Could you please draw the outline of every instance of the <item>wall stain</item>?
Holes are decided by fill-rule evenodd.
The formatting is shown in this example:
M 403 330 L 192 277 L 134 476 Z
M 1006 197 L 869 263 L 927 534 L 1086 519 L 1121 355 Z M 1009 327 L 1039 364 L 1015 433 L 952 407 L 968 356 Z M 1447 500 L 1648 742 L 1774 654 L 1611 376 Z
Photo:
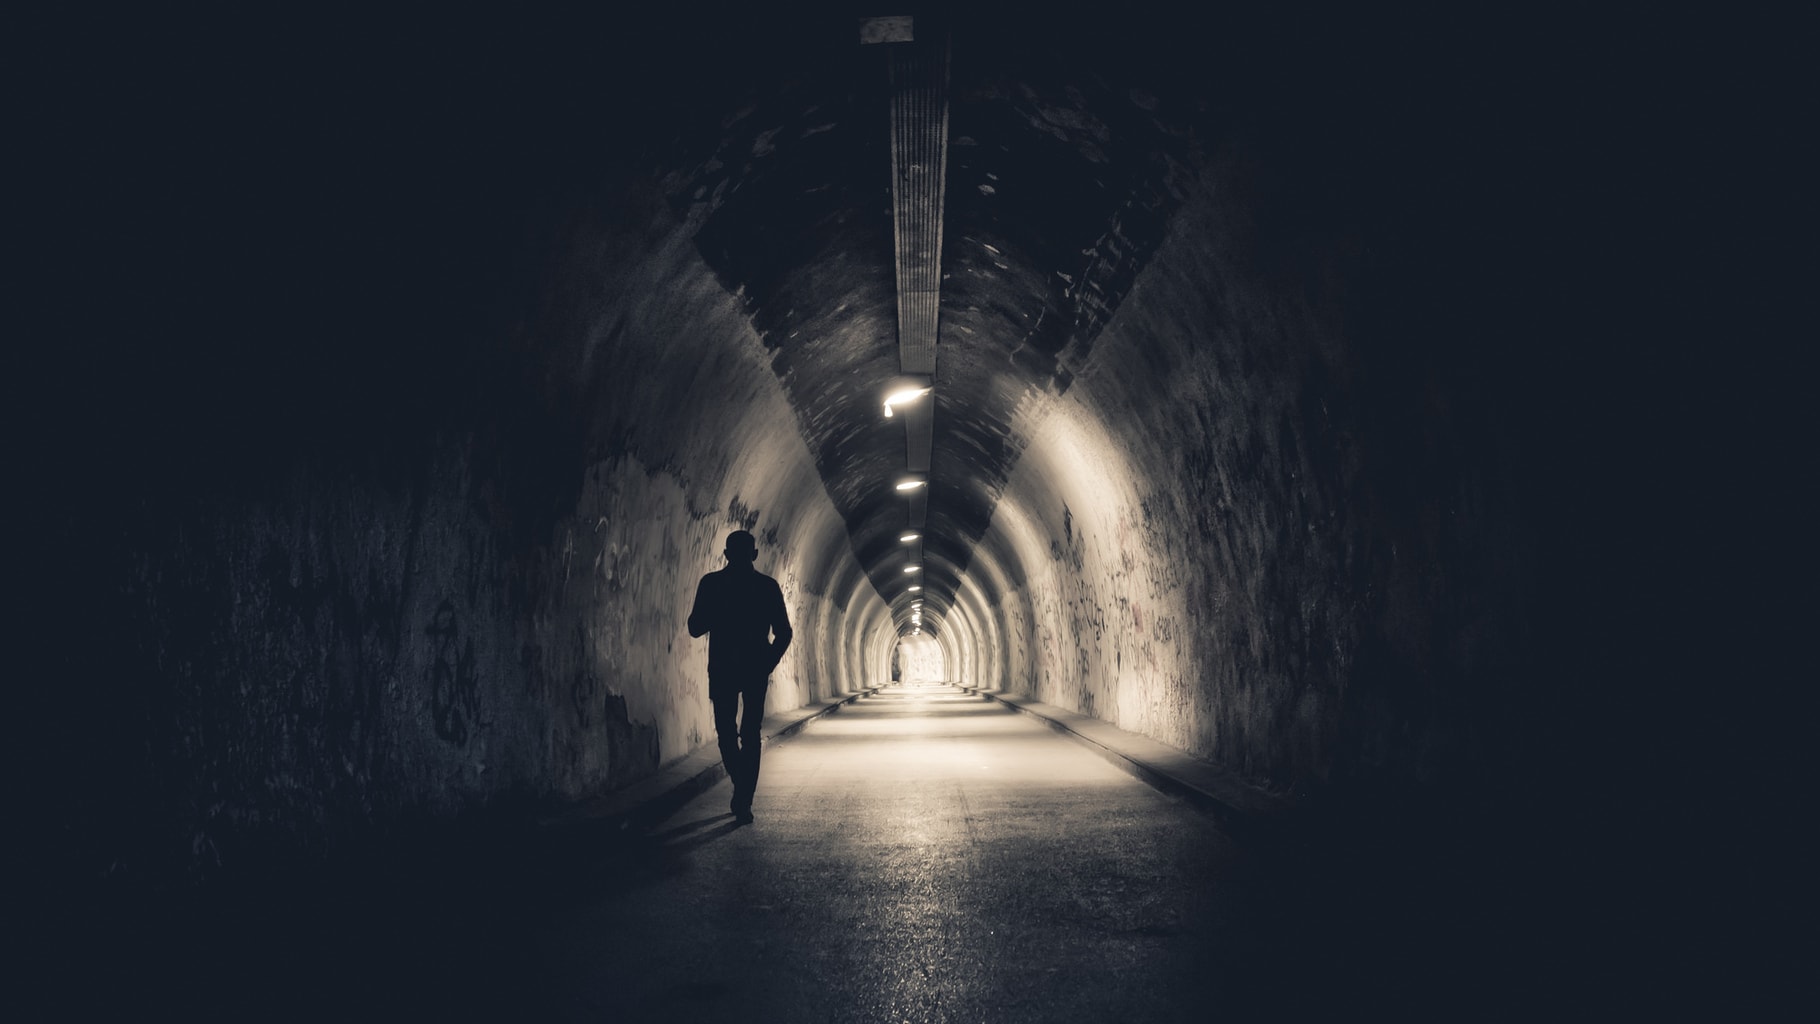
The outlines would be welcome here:
M 425 632 L 435 641 L 434 659 L 429 671 L 433 722 L 437 736 L 452 744 L 463 747 L 470 740 L 473 729 L 486 727 L 480 719 L 479 685 L 472 638 L 462 639 L 459 621 L 453 602 L 445 598 L 439 606 Z
M 577 671 L 570 687 L 570 699 L 578 727 L 584 731 L 591 726 L 591 707 L 600 689 L 599 679 L 591 672 Z

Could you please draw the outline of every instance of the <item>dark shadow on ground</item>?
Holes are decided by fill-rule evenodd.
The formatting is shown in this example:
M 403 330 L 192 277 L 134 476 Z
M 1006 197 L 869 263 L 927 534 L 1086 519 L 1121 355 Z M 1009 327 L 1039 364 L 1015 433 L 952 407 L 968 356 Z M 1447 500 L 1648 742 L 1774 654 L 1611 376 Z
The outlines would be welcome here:
M 15 903 L 33 949 L 16 963 L 26 978 L 25 1005 L 43 1006 L 45 1019 L 129 1019 L 147 1016 L 191 1020 L 509 1020 L 543 1001 L 534 989 L 536 936 L 553 914 L 689 871 L 691 852 L 741 827 L 729 812 L 651 830 L 615 824 L 555 831 L 512 826 L 425 835 L 362 859 L 228 879 L 183 892 L 113 892 Z
M 724 822 L 733 818 L 733 814 L 729 811 L 673 826 L 655 834 L 655 838 L 661 841 L 669 841 L 710 826 L 718 822 Z
M 729 813 L 723 823 L 707 831 L 698 831 L 681 838 L 665 843 L 664 850 L 667 855 L 674 856 L 689 852 L 742 828 L 742 823 L 735 819 Z
M 129 1019 L 152 1015 L 189 1020 L 519 1020 L 551 998 L 539 988 L 550 922 L 575 909 L 690 872 L 692 852 L 740 828 L 730 814 L 637 826 L 612 823 L 556 831 L 514 827 L 422 836 L 362 861 L 224 881 L 199 891 L 63 901 L 20 929 L 31 949 L 16 962 L 48 1019 Z M 1646 887 L 1645 866 L 1612 863 L 1590 832 L 1539 827 L 1540 819 L 1436 806 L 1355 803 L 1300 832 L 1244 843 L 1229 910 L 1246 941 L 1205 950 L 1230 982 L 1209 1005 L 1207 992 L 1182 993 L 1209 1020 L 1513 1020 L 1622 1015 L 1652 1002 L 1649 990 L 1612 984 L 1615 977 L 1642 978 L 1665 950 L 1636 927 L 1650 891 L 1673 912 L 1672 890 Z M 1629 873 L 1628 892 L 1611 888 Z

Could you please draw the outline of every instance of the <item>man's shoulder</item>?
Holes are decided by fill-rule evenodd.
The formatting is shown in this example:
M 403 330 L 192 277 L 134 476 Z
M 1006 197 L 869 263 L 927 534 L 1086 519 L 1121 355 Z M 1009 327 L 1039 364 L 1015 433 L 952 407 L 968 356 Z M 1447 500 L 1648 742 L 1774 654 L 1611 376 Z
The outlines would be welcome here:
M 700 578 L 699 585 L 722 585 L 757 586 L 764 587 L 777 585 L 774 578 L 754 570 L 741 571 L 729 566 L 705 574 Z

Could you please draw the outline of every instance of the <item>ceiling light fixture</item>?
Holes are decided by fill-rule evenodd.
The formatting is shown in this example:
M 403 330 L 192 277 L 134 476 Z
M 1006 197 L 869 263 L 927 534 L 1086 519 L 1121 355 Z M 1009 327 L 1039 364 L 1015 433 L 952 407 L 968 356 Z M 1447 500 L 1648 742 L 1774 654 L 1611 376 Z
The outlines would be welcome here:
M 891 418 L 894 414 L 894 406 L 900 406 L 916 400 L 921 397 L 930 393 L 932 388 L 928 387 L 903 388 L 893 392 L 885 398 L 883 408 L 885 418 Z

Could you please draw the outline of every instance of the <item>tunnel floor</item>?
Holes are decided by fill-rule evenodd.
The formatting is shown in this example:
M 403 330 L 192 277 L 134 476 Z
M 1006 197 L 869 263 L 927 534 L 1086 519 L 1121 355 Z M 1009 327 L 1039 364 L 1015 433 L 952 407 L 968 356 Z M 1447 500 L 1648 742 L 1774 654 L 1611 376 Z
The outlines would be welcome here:
M 892 686 L 850 705 L 765 754 L 753 825 L 738 828 L 728 812 L 729 784 L 716 786 L 650 832 L 656 876 L 604 898 L 579 902 L 551 921 L 546 984 L 557 1019 L 719 1019 L 746 1013 L 759 1020 L 861 1021 L 1209 1019 L 1251 939 L 1239 851 L 1205 819 L 1025 716 L 947 685 Z
M 597 828 L 388 845 L 386 858 L 217 890 L 207 905 L 146 903 L 137 913 L 69 911 L 41 951 L 61 969 L 37 976 L 69 1017 L 157 1008 L 197 1019 L 672 1021 L 1125 1021 L 1323 1019 L 1370 1009 L 1466 1011 L 1488 1020 L 1507 996 L 1443 959 L 1463 936 L 1391 897 L 1396 884 L 1375 866 L 1320 881 L 1268 851 L 1235 842 L 1193 806 L 1157 791 L 1036 719 L 950 685 L 928 684 L 881 688 L 766 749 L 752 825 L 736 825 L 725 780 L 658 822 Z M 1336 884 L 1367 907 L 1337 912 Z

